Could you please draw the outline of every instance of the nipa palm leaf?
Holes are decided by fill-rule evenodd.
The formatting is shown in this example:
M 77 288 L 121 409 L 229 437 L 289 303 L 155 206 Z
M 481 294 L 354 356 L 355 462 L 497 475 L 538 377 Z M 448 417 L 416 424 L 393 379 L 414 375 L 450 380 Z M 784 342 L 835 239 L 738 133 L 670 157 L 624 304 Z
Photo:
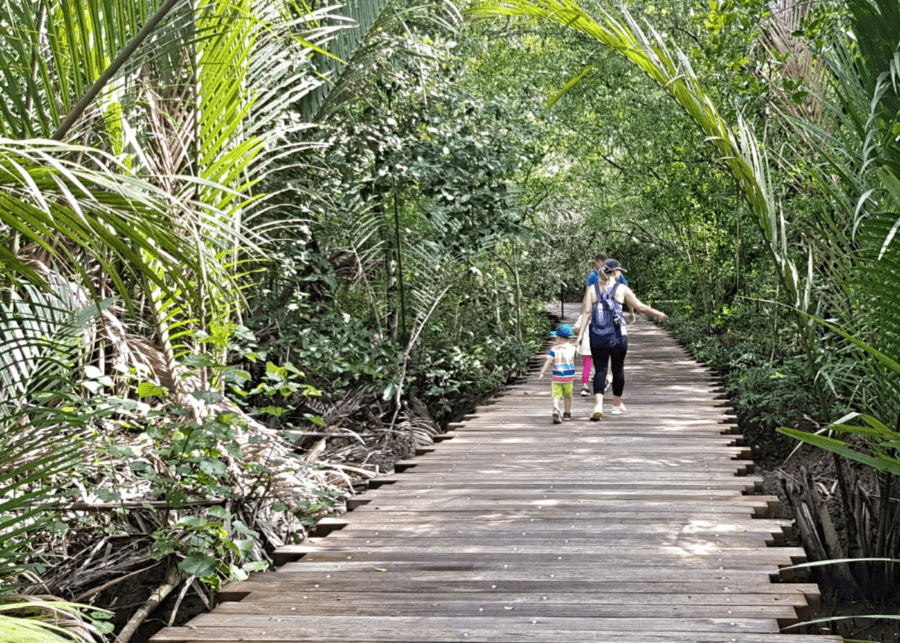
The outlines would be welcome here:
M 93 302 L 69 308 L 61 298 L 44 297 L 37 289 L 30 289 L 29 299 L 16 298 L 9 304 L 0 304 L 0 370 L 3 376 L 2 401 L 0 405 L 0 548 L 0 557 L 4 562 L 0 572 L 0 580 L 7 589 L 15 584 L 17 575 L 27 565 L 30 554 L 28 534 L 45 526 L 52 516 L 48 509 L 61 498 L 66 486 L 59 477 L 72 469 L 85 445 L 85 429 L 97 412 L 82 403 L 75 394 L 80 377 L 72 372 L 73 365 L 81 360 L 82 339 L 92 331 L 100 310 Z

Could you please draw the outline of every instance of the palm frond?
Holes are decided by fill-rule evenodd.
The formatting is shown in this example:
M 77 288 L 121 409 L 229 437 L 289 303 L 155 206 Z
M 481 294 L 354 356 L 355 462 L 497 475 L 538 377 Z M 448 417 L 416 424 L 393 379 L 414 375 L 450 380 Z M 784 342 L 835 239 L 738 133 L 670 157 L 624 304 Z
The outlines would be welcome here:
M 84 298 L 70 297 L 74 290 L 69 284 L 56 277 L 49 277 L 53 283 L 51 291 L 46 293 L 33 286 L 25 286 L 18 292 L 8 293 L 9 303 L 0 302 L 0 394 L 0 400 L 15 405 L 15 401 L 24 399 L 32 389 L 49 390 L 70 376 L 71 364 L 81 361 L 78 351 L 82 345 L 92 343 L 87 335 L 95 333 L 90 320 L 108 306 L 109 302 L 97 305 Z
M 900 29 L 900 11 L 894 3 L 866 0 L 851 5 L 853 38 L 838 33 L 823 60 L 829 72 L 831 96 L 822 96 L 828 126 L 794 120 L 795 131 L 810 141 L 810 146 L 820 151 L 823 162 L 813 169 L 816 185 L 835 203 L 834 212 L 821 212 L 816 221 L 827 245 L 831 274 L 837 274 L 836 285 L 841 290 L 832 307 L 852 330 L 852 335 L 840 333 L 860 348 L 854 370 L 868 411 L 883 418 L 900 417 L 900 407 L 897 403 L 898 378 L 885 375 L 889 364 L 872 356 L 867 347 L 895 362 L 900 362 L 900 334 L 895 313 L 900 297 L 900 283 L 896 277 L 900 261 L 897 233 L 900 228 L 900 184 L 897 180 L 900 155 L 894 139 L 900 100 L 894 61 L 900 56 L 895 29 Z
M 825 94 L 828 81 L 828 70 L 821 57 L 796 35 L 809 17 L 813 15 L 817 2 L 805 0 L 778 0 L 769 5 L 769 15 L 760 27 L 762 34 L 758 43 L 767 53 L 770 59 L 780 61 L 780 64 L 767 66 L 769 76 L 766 80 L 778 108 L 784 113 L 821 126 L 825 126 L 824 112 Z
M 60 475 L 71 470 L 85 445 L 84 430 L 94 413 L 73 395 L 80 377 L 73 377 L 73 365 L 81 360 L 84 337 L 92 333 L 100 310 L 93 302 L 69 305 L 60 297 L 45 296 L 33 287 L 27 299 L 14 296 L 12 302 L 0 305 L 0 373 L 3 379 L 0 409 L 0 519 L 0 550 L 4 562 L 0 570 L 0 576 L 6 585 L 13 584 L 17 575 L 27 564 L 29 555 L 28 534 L 43 527 L 50 518 L 48 508 L 61 498 L 66 486 L 57 482 Z
M 8 46 L 0 50 L 0 72 L 3 76 L 4 96 L 0 103 L 0 132 L 7 138 L 50 138 L 68 116 L 74 121 L 91 101 L 76 109 L 76 104 L 89 93 L 89 88 L 109 71 L 115 60 L 125 51 L 124 63 L 130 55 L 128 45 L 146 24 L 152 23 L 152 15 L 164 2 L 135 3 L 122 0 L 108 0 L 73 3 L 42 0 L 4 0 L 0 6 Z
M 172 199 L 155 187 L 133 177 L 112 158 L 94 149 L 42 141 L 20 142 L 0 139 L 0 224 L 5 230 L 19 235 L 22 248 L 29 242 L 44 255 L 67 263 L 89 283 L 90 279 L 84 269 L 86 256 L 96 261 L 125 298 L 131 294 L 122 279 L 122 274 L 141 270 L 147 266 L 141 256 L 141 251 L 160 256 L 170 265 L 179 265 L 189 270 L 196 269 L 197 261 L 183 245 L 177 231 L 172 228 L 164 205 Z M 15 277 L 17 272 L 34 274 L 23 257 L 9 255 L 1 270 L 9 277 Z M 81 155 L 81 162 L 72 162 L 67 157 Z
M 346 27 L 336 32 L 334 41 L 328 47 L 340 60 L 317 57 L 318 61 L 326 61 L 319 69 L 329 80 L 302 102 L 302 115 L 307 121 L 321 122 L 340 109 L 341 105 L 355 95 L 355 84 L 360 76 L 377 66 L 378 57 L 383 52 L 385 44 L 370 36 L 391 29 L 396 25 L 408 32 L 406 23 L 412 21 L 427 22 L 450 33 L 454 33 L 463 18 L 451 0 L 443 0 L 406 5 L 388 0 L 352 0 L 341 7 L 342 13 L 351 19 L 351 27 Z M 422 56 L 420 52 L 410 49 L 405 49 L 411 57 Z
M 0 626 L 8 637 L 8 640 L 17 643 L 72 643 L 73 639 L 63 629 L 37 619 L 28 619 L 9 616 L 4 614 L 0 614 Z
M 3 596 L 6 603 L 0 603 L 0 624 L 8 639 L 17 643 L 92 643 L 101 637 L 100 633 L 86 617 L 87 612 L 108 618 L 111 613 L 86 605 L 59 600 L 52 597 L 41 597 L 10 595 Z
M 329 25 L 333 30 L 327 46 L 330 56 L 319 54 L 314 57 L 314 64 L 317 74 L 327 81 L 319 86 L 304 99 L 301 105 L 301 114 L 306 122 L 317 122 L 320 118 L 319 111 L 341 72 L 363 41 L 384 7 L 388 4 L 388 0 L 348 0 L 341 6 L 340 15 L 332 15 L 328 21 L 316 20 L 314 24 L 319 28 Z

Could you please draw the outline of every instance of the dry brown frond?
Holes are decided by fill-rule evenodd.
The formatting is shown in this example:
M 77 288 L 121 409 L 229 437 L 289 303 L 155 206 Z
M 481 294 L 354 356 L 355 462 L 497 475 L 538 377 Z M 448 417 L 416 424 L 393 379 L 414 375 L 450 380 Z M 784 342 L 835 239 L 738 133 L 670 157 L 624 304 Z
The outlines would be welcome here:
M 773 63 L 768 66 L 767 80 L 778 108 L 783 112 L 809 123 L 825 126 L 822 98 L 827 88 L 828 71 L 817 55 L 799 37 L 792 35 L 799 30 L 821 0 L 774 0 L 770 5 L 770 17 L 761 27 L 763 34 L 758 44 L 769 54 L 770 61 L 783 60 L 780 65 Z M 800 89 L 809 93 L 798 99 L 795 90 L 784 90 L 781 79 L 788 79 Z

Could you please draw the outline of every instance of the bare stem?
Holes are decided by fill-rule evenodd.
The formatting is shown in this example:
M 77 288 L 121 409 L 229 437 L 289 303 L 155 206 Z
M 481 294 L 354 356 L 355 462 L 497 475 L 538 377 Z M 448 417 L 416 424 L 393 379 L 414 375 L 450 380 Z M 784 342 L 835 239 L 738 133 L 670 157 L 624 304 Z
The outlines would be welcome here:
M 129 620 L 116 639 L 116 643 L 128 643 L 140 626 L 146 619 L 178 585 L 184 578 L 174 562 L 169 567 L 164 582 L 154 590 L 146 602 Z

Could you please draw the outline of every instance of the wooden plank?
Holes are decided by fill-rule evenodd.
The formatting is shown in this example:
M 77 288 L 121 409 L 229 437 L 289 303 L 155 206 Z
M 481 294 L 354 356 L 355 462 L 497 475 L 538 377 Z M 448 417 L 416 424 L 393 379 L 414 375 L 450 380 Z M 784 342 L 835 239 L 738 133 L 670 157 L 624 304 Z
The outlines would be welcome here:
M 765 532 L 791 529 L 793 522 L 785 519 L 758 519 L 735 516 L 716 516 L 710 519 L 697 519 L 685 520 L 683 516 L 676 516 L 651 513 L 655 519 L 649 523 L 633 513 L 635 520 L 624 520 L 620 523 L 612 523 L 602 514 L 584 513 L 579 516 L 572 515 L 563 525 L 556 521 L 530 521 L 537 512 L 532 510 L 519 512 L 506 510 L 500 511 L 472 512 L 466 516 L 466 522 L 463 526 L 458 523 L 458 515 L 439 512 L 428 514 L 417 512 L 402 512 L 374 515 L 350 512 L 334 518 L 323 519 L 318 525 L 345 525 L 349 527 L 378 529 L 380 525 L 400 525 L 412 524 L 424 527 L 436 527 L 451 523 L 467 530 L 492 529 L 504 529 L 513 526 L 531 530 L 552 529 L 583 529 L 598 530 L 609 529 L 616 530 L 622 525 L 636 525 L 628 528 L 639 529 L 643 531 L 661 529 L 675 537 L 681 534 L 700 532 L 720 533 L 730 531 Z
M 490 562 L 467 556 L 453 559 L 455 552 L 450 549 L 438 549 L 432 557 L 419 548 L 413 547 L 406 549 L 367 551 L 373 562 L 357 557 L 351 562 L 336 557 L 330 558 L 334 565 L 318 564 L 328 559 L 316 556 L 320 553 L 341 553 L 348 550 L 343 549 L 314 552 L 298 562 L 282 565 L 278 573 L 316 574 L 323 572 L 397 573 L 402 572 L 457 572 L 460 579 L 468 580 L 469 571 L 478 574 L 494 573 L 501 579 L 547 578 L 564 575 L 599 580 L 633 569 L 651 578 L 654 570 L 659 570 L 659 578 L 670 572 L 677 574 L 679 568 L 708 569 L 707 577 L 714 579 L 722 578 L 721 570 L 757 569 L 775 574 L 780 566 L 788 566 L 805 560 L 804 551 L 780 554 L 780 548 L 724 550 L 705 554 L 679 552 L 676 548 L 645 549 L 640 554 L 641 564 L 629 561 L 627 565 L 609 562 L 614 553 L 586 554 L 578 550 L 550 551 L 504 551 L 497 555 L 490 551 L 472 552 L 489 558 Z
M 521 510 L 509 509 L 492 511 L 479 509 L 441 512 L 416 511 L 412 509 L 400 511 L 382 512 L 375 511 L 363 512 L 363 506 L 344 516 L 351 516 L 356 520 L 364 520 L 371 514 L 377 514 L 374 520 L 381 521 L 393 520 L 398 521 L 444 522 L 503 521 L 512 521 L 525 527 L 533 523 L 557 525 L 586 520 L 609 522 L 617 521 L 623 524 L 636 524 L 648 522 L 672 522 L 678 519 L 678 512 L 649 510 L 631 511 L 594 510 L 589 512 L 545 509 L 539 510 L 533 507 Z M 748 508 L 745 513 L 726 513 L 707 510 L 682 513 L 683 523 L 687 529 L 692 524 L 728 524 L 752 521 L 752 509 Z M 759 519 L 760 523 L 773 519 Z
M 638 434 L 632 430 L 620 436 L 565 433 L 566 440 L 545 440 L 541 446 L 537 435 L 531 437 L 520 435 L 507 440 L 495 439 L 466 442 L 461 438 L 439 446 L 434 445 L 431 452 L 421 457 L 428 459 L 434 459 L 442 456 L 449 457 L 469 453 L 481 453 L 492 455 L 509 447 L 514 447 L 517 453 L 550 455 L 571 454 L 594 455 L 597 448 L 630 452 L 635 448 L 645 448 L 649 451 L 674 451 L 694 448 L 713 453 L 719 453 L 721 449 L 738 449 L 734 435 L 716 433 L 708 435 L 687 436 L 665 436 L 658 433 L 650 434 Z M 659 444 L 662 437 L 666 438 L 666 444 Z
M 578 482 L 559 482 L 555 484 L 537 484 L 527 479 L 500 482 L 490 479 L 481 479 L 478 484 L 468 484 L 456 481 L 434 478 L 421 481 L 412 476 L 408 481 L 394 483 L 365 491 L 348 498 L 359 503 L 382 497 L 382 492 L 392 489 L 385 497 L 393 496 L 442 493 L 449 495 L 478 495 L 496 493 L 519 496 L 532 495 L 564 496 L 569 494 L 601 496 L 620 494 L 632 497 L 638 495 L 654 495 L 661 498 L 670 495 L 701 495 L 726 497 L 731 498 L 745 496 L 762 497 L 769 494 L 759 493 L 755 484 L 743 482 L 744 478 L 737 477 L 715 478 L 699 478 L 666 482 L 662 489 L 646 481 L 636 482 L 618 482 L 589 479 Z
M 299 604 L 282 598 L 280 602 L 241 601 L 224 603 L 218 610 L 218 614 L 227 616 L 240 615 L 260 616 L 271 615 L 320 615 L 325 616 L 344 615 L 367 616 L 500 616 L 508 615 L 529 616 L 590 618 L 641 618 L 647 615 L 647 605 L 639 602 L 625 604 L 541 602 L 533 604 L 514 604 L 506 600 L 433 602 L 411 601 L 404 597 L 394 601 L 380 600 L 363 601 L 356 598 L 351 602 L 334 600 L 331 596 L 323 601 L 303 601 Z M 775 619 L 781 627 L 798 621 L 796 611 L 789 604 L 742 605 L 734 604 L 725 613 L 736 618 L 763 619 Z M 723 611 L 720 605 L 689 604 L 685 605 L 664 605 L 654 602 L 653 613 L 658 618 L 713 618 L 722 616 Z
M 719 533 L 714 535 L 711 530 L 682 535 L 665 531 L 664 526 L 654 531 L 638 533 L 631 529 L 624 529 L 617 525 L 604 525 L 600 528 L 588 531 L 558 529 L 554 530 L 544 528 L 530 532 L 510 529 L 455 530 L 451 528 L 437 529 L 412 526 L 406 529 L 392 529 L 387 527 L 377 530 L 347 529 L 329 533 L 329 542 L 343 542 L 347 539 L 362 539 L 369 540 L 380 537 L 390 539 L 425 537 L 437 537 L 450 540 L 479 538 L 489 534 L 491 539 L 510 542 L 528 535 L 550 539 L 554 542 L 561 542 L 566 539 L 576 542 L 583 540 L 593 543 L 601 539 L 618 543 L 623 546 L 664 543 L 684 547 L 715 545 L 721 547 L 754 546 L 759 547 L 764 539 L 775 535 L 765 531 Z
M 408 485 L 388 491 L 382 489 L 375 493 L 347 499 L 347 505 L 350 510 L 363 506 L 412 500 L 423 500 L 426 507 L 431 500 L 437 502 L 450 498 L 470 499 L 474 503 L 486 504 L 495 503 L 499 506 L 512 502 L 521 502 L 524 506 L 533 503 L 576 504 L 601 505 L 608 502 L 662 502 L 715 503 L 726 504 L 730 502 L 741 505 L 778 505 L 778 497 L 772 496 L 747 494 L 739 487 L 717 488 L 713 485 L 674 486 L 661 491 L 646 487 L 629 488 L 598 485 L 592 488 L 582 487 L 577 491 L 546 489 L 526 489 L 514 485 L 491 491 L 468 488 L 464 489 L 445 488 L 441 483 L 425 487 L 413 487 Z
M 625 504 L 638 502 L 653 507 L 659 504 L 699 505 L 703 506 L 732 504 L 741 508 L 778 505 L 778 498 L 774 496 L 744 495 L 738 490 L 680 490 L 672 489 L 664 491 L 609 491 L 597 490 L 591 493 L 547 493 L 513 489 L 504 489 L 496 492 L 448 494 L 441 489 L 427 490 L 396 490 L 392 493 L 381 493 L 358 499 L 354 507 L 383 506 L 411 501 L 422 507 L 436 509 L 448 508 L 463 504 L 472 507 L 486 506 L 492 508 L 518 504 L 523 507 L 537 506 L 605 508 L 618 508 Z
M 427 456 L 395 462 L 395 472 L 400 473 L 414 467 L 418 473 L 436 475 L 466 471 L 483 471 L 485 475 L 500 476 L 504 470 L 514 474 L 518 472 L 540 473 L 572 480 L 576 480 L 597 470 L 599 462 L 604 462 L 606 474 L 618 472 L 623 476 L 644 472 L 651 475 L 658 475 L 680 469 L 686 474 L 704 473 L 725 477 L 752 474 L 753 462 L 737 457 L 712 457 L 687 450 L 681 452 L 659 453 L 646 453 L 640 465 L 634 463 L 634 454 L 626 452 L 615 453 L 598 449 L 597 456 L 590 458 L 561 457 L 557 458 L 536 458 L 520 457 L 512 453 L 501 452 L 493 458 L 460 458 L 453 460 L 427 460 Z
M 727 485 L 744 481 L 744 476 L 736 475 L 735 467 L 742 468 L 744 463 L 733 462 L 726 470 L 719 470 L 702 467 L 692 469 L 671 467 L 667 468 L 656 467 L 640 469 L 618 466 L 609 466 L 600 471 L 596 468 L 545 468 L 543 475 L 536 475 L 537 471 L 531 470 L 517 471 L 511 467 L 504 471 L 486 471 L 483 477 L 461 476 L 462 470 L 458 471 L 448 468 L 441 471 L 430 471 L 424 467 L 416 470 L 416 478 L 430 484 L 459 483 L 464 480 L 476 479 L 483 484 L 491 483 L 504 487 L 511 487 L 523 483 L 537 483 L 542 480 L 544 484 L 556 485 L 575 484 L 609 484 L 617 475 L 620 480 L 633 476 L 632 481 L 644 480 L 664 487 L 671 480 L 673 484 L 681 483 L 714 483 L 721 481 Z M 402 474 L 395 477 L 402 478 Z
M 779 635 L 775 619 L 721 618 L 644 618 L 640 619 L 614 618 L 551 618 L 539 616 L 486 616 L 462 618 L 424 617 L 305 616 L 288 614 L 270 617 L 242 615 L 230 617 L 198 616 L 190 628 L 166 628 L 153 639 L 157 641 L 232 641 L 236 630 L 248 641 L 322 641 L 354 643 L 380 641 L 422 643 L 422 632 L 427 632 L 429 641 L 465 641 L 519 643 L 525 640 L 546 641 L 571 641 L 577 643 L 651 643 L 655 641 L 669 641 L 675 643 L 782 643 L 820 643 L 827 641 L 841 642 L 841 637 L 812 637 Z M 637 625 L 640 629 L 639 635 L 622 635 L 633 631 Z
M 453 464 L 475 466 L 489 466 L 496 465 L 498 459 L 514 457 L 516 462 L 537 466 L 562 463 L 575 465 L 594 464 L 598 461 L 598 455 L 613 462 L 625 459 L 632 460 L 634 456 L 634 450 L 600 447 L 589 453 L 526 453 L 517 451 L 508 455 L 498 450 L 484 453 L 467 452 L 437 455 L 430 453 L 400 462 L 405 466 L 431 466 Z M 747 450 L 742 447 L 721 447 L 706 449 L 697 448 L 687 445 L 683 448 L 655 449 L 641 455 L 649 461 L 656 459 L 677 460 L 683 463 L 698 463 L 702 466 L 715 463 L 729 464 Z M 722 455 L 729 456 L 723 462 Z
M 481 469 L 498 473 L 502 470 L 514 471 L 528 465 L 531 471 L 565 471 L 570 477 L 578 475 L 579 471 L 589 472 L 595 470 L 601 457 L 607 470 L 635 471 L 654 470 L 661 468 L 673 470 L 678 467 L 693 467 L 695 471 L 733 471 L 744 467 L 745 463 L 736 461 L 729 457 L 712 457 L 685 451 L 677 453 L 663 454 L 646 453 L 642 454 L 640 463 L 634 463 L 635 455 L 630 452 L 605 452 L 601 449 L 594 458 L 561 458 L 531 459 L 523 458 L 519 461 L 514 454 L 500 454 L 496 457 L 485 461 L 474 459 L 470 462 L 463 458 L 445 460 L 435 459 L 429 460 L 427 455 L 420 458 L 398 461 L 395 465 L 395 469 L 417 467 L 421 471 L 453 468 L 458 467 L 472 470 Z
M 590 479 L 596 468 L 588 463 L 568 466 L 564 463 L 540 466 L 518 463 L 512 458 L 507 458 L 505 464 L 490 465 L 474 463 L 470 465 L 465 463 L 449 464 L 435 463 L 431 465 L 406 461 L 395 464 L 395 471 L 400 472 L 415 468 L 417 472 L 435 475 L 447 474 L 496 480 L 500 484 L 507 480 L 511 483 L 518 478 L 535 479 L 538 474 L 547 479 L 560 482 Z M 702 478 L 703 474 L 740 476 L 744 473 L 753 473 L 753 465 L 744 461 L 728 460 L 708 463 L 675 458 L 661 458 L 649 461 L 640 470 L 628 465 L 626 459 L 607 461 L 605 465 L 606 473 L 617 473 L 624 476 L 671 471 L 679 467 L 692 468 L 695 478 Z
M 636 564 L 600 566 L 596 561 L 593 567 L 578 564 L 579 552 L 569 553 L 568 565 L 562 562 L 567 556 L 560 556 L 560 565 L 541 564 L 538 560 L 529 565 L 518 564 L 514 558 L 502 552 L 475 552 L 480 553 L 496 553 L 496 565 L 480 566 L 469 563 L 444 562 L 430 558 L 427 550 L 411 548 L 406 550 L 383 551 L 365 564 L 357 566 L 338 567 L 341 556 L 320 556 L 310 559 L 310 563 L 323 563 L 306 565 L 301 561 L 283 564 L 279 582 L 310 580 L 349 575 L 368 574 L 373 576 L 372 582 L 392 582 L 396 579 L 429 581 L 445 579 L 465 581 L 477 580 L 526 581 L 535 579 L 612 580 L 626 576 L 636 581 L 677 580 L 687 573 L 693 578 L 711 582 L 729 578 L 731 575 L 766 574 L 771 578 L 779 576 L 781 568 L 804 562 L 805 558 L 753 556 L 722 558 L 659 553 L 643 556 L 641 565 Z M 347 555 L 361 554 L 352 549 L 327 551 L 331 554 L 345 554 L 343 562 L 357 561 L 359 557 L 347 559 Z M 535 558 L 550 553 L 519 548 L 513 554 L 525 554 Z M 436 552 L 436 557 L 453 555 L 450 550 Z M 259 582 L 259 577 L 253 576 L 247 583 Z M 287 565 L 300 565 L 286 570 Z M 275 582 L 268 579 L 261 582 Z M 331 567 L 324 563 L 334 563 Z
M 649 554 L 641 558 L 641 562 L 614 563 L 598 555 L 586 555 L 578 553 L 532 552 L 473 552 L 462 557 L 449 550 L 438 551 L 431 555 L 425 550 L 357 551 L 328 550 L 309 554 L 279 567 L 279 582 L 308 578 L 338 578 L 337 574 L 367 573 L 379 576 L 379 582 L 393 582 L 395 573 L 408 573 L 407 579 L 431 580 L 453 573 L 456 580 L 465 581 L 495 578 L 503 580 L 523 580 L 576 578 L 586 580 L 614 580 L 618 577 L 626 577 L 632 581 L 666 581 L 682 579 L 681 574 L 690 569 L 691 579 L 720 584 L 735 575 L 743 577 L 745 583 L 747 571 L 770 577 L 779 577 L 783 568 L 804 561 L 804 556 L 777 558 L 746 556 L 723 557 L 709 556 L 677 556 L 665 553 Z M 274 582 L 278 580 L 260 574 L 242 582 Z
M 771 606 L 788 606 L 792 609 L 805 606 L 808 602 L 804 593 L 734 593 L 724 597 L 718 593 L 636 593 L 632 592 L 616 593 L 597 592 L 565 593 L 505 593 L 501 596 L 468 592 L 451 592 L 417 593 L 413 596 L 403 592 L 366 591 L 357 588 L 357 591 L 343 592 L 319 591 L 297 596 L 305 609 L 307 604 L 326 606 L 335 602 L 360 606 L 401 605 L 428 605 L 437 607 L 460 603 L 473 605 L 498 604 L 526 607 L 537 605 L 589 605 L 622 606 L 641 605 L 646 609 L 647 604 L 685 607 L 702 606 L 713 606 L 721 608 L 724 601 L 730 606 L 764 607 Z M 254 598 L 243 607 L 273 603 L 283 603 L 287 600 L 284 594 L 268 592 L 256 593 L 250 591 Z M 290 605 L 297 605 L 298 601 L 291 597 Z
M 672 513 L 701 513 L 750 515 L 756 507 L 764 509 L 768 506 L 765 500 L 758 500 L 754 497 L 734 498 L 734 504 L 729 505 L 722 503 L 693 500 L 672 501 L 658 500 L 641 502 L 639 508 L 631 509 L 634 504 L 626 500 L 565 501 L 552 498 L 526 501 L 519 503 L 513 500 L 496 500 L 480 502 L 474 498 L 428 498 L 424 496 L 420 498 L 399 498 L 381 502 L 377 501 L 354 508 L 355 513 L 375 512 L 410 511 L 428 512 L 436 510 L 465 513 L 492 508 L 500 509 L 518 507 L 531 510 L 538 514 L 546 509 L 548 513 L 562 514 L 573 512 L 611 512 L 620 511 L 624 513 L 631 511 L 636 513 L 653 512 L 661 514 Z M 382 504 L 389 501 L 393 504 Z
M 528 413 L 535 417 L 530 423 L 510 417 L 497 416 L 489 421 L 485 420 L 466 429 L 466 435 L 470 437 L 515 435 L 519 437 L 540 437 L 549 431 L 566 432 L 582 438 L 592 437 L 610 439 L 618 436 L 627 437 L 637 431 L 644 435 L 665 435 L 677 440 L 687 432 L 694 435 L 723 436 L 729 428 L 725 425 L 735 422 L 736 418 L 728 414 L 697 414 L 690 420 L 683 419 L 680 414 L 687 411 L 674 411 L 669 415 L 660 415 L 649 406 L 643 413 L 635 411 L 631 420 L 625 420 L 620 416 L 607 418 L 608 408 L 600 422 L 589 421 L 593 408 L 572 408 L 573 419 L 560 425 L 553 425 L 551 417 L 551 403 L 549 397 L 543 405 L 520 409 L 518 413 Z M 652 424 L 636 425 L 641 416 L 653 414 Z
M 337 617 L 287 614 L 264 616 L 242 614 L 233 616 L 202 614 L 193 619 L 195 628 L 235 626 L 243 629 L 264 630 L 274 619 L 280 619 L 281 627 L 299 631 L 307 631 L 331 641 L 336 637 L 348 637 L 347 631 L 360 630 L 354 638 L 361 634 L 365 640 L 383 628 L 388 641 L 392 631 L 421 628 L 423 620 L 428 620 L 430 628 L 453 630 L 470 627 L 495 628 L 497 632 L 540 634 L 542 629 L 554 629 L 572 632 L 621 631 L 629 628 L 629 619 L 613 617 L 600 619 L 586 618 L 504 615 L 500 617 L 487 615 L 474 615 L 455 619 L 439 616 L 424 618 L 343 616 Z M 778 633 L 778 626 L 774 619 L 727 618 L 666 618 L 645 616 L 641 621 L 642 632 L 666 633 L 674 631 L 685 632 L 727 632 Z
M 692 543 L 674 540 L 655 542 L 648 539 L 630 546 L 612 541 L 592 540 L 588 538 L 561 538 L 557 547 L 545 540 L 538 540 L 536 545 L 527 547 L 528 540 L 508 541 L 516 545 L 502 544 L 492 545 L 493 539 L 472 540 L 461 543 L 459 539 L 403 538 L 387 546 L 371 542 L 334 539 L 334 544 L 312 545 L 301 544 L 288 546 L 298 555 L 294 560 L 305 562 L 339 561 L 355 554 L 354 560 L 406 560 L 414 562 L 431 561 L 441 564 L 475 565 L 479 563 L 534 564 L 549 561 L 562 565 L 561 561 L 574 562 L 582 568 L 603 567 L 603 570 L 589 570 L 590 574 L 605 574 L 607 569 L 617 569 L 625 565 L 643 568 L 651 556 L 661 560 L 677 558 L 686 564 L 705 559 L 714 560 L 720 558 L 725 562 L 736 562 L 741 560 L 772 561 L 780 565 L 796 563 L 805 559 L 804 548 L 795 547 L 737 546 L 710 540 L 706 542 L 696 541 Z M 621 551 L 633 551 L 635 556 L 621 557 Z M 447 544 L 435 544 L 435 540 L 442 540 Z M 410 540 L 409 546 L 403 547 L 405 540 Z M 590 550 L 589 545 L 596 545 L 596 549 Z
M 577 491 L 581 488 L 592 488 L 610 486 L 622 488 L 659 487 L 663 484 L 667 487 L 687 487 L 714 488 L 707 482 L 713 479 L 707 474 L 701 475 L 700 479 L 695 475 L 688 476 L 657 474 L 623 481 L 621 477 L 596 471 L 591 479 L 557 483 L 531 478 L 508 485 L 523 488 L 552 489 L 562 490 L 569 489 Z M 377 487 L 389 485 L 399 485 L 398 488 L 420 487 L 424 488 L 439 484 L 447 490 L 464 489 L 496 488 L 496 482 L 484 480 L 440 480 L 436 477 L 417 472 L 415 477 L 401 474 L 386 475 L 369 481 Z M 752 489 L 763 483 L 763 479 L 755 476 L 734 477 L 728 474 L 714 477 L 715 488 L 736 487 Z
M 646 633 L 634 634 L 618 632 L 597 631 L 593 633 L 543 630 L 535 640 L 534 633 L 511 632 L 509 636 L 501 636 L 497 631 L 472 628 L 454 632 L 438 631 L 422 622 L 423 629 L 427 628 L 429 633 L 428 643 L 518 643 L 532 640 L 547 641 L 563 641 L 567 643 L 842 643 L 843 639 L 838 636 L 781 635 L 767 634 L 703 633 L 701 638 L 695 632 Z M 201 628 L 186 627 L 164 629 L 151 640 L 172 643 L 232 643 L 236 641 L 255 641 L 260 643 L 274 641 L 281 643 L 318 643 L 324 641 L 335 643 L 356 643 L 382 641 L 393 643 L 424 643 L 420 635 L 413 632 L 396 632 L 392 638 L 348 636 L 323 639 L 312 633 L 270 628 L 260 631 L 244 633 L 228 627 L 212 628 L 207 627 Z
M 664 523 L 640 523 L 627 525 L 596 522 L 580 526 L 549 523 L 536 523 L 531 527 L 525 529 L 515 524 L 478 524 L 462 529 L 455 523 L 401 523 L 360 521 L 348 523 L 333 523 L 316 530 L 314 537 L 330 536 L 337 541 L 347 537 L 368 538 L 380 536 L 388 538 L 403 538 L 413 536 L 438 536 L 444 538 L 484 538 L 487 534 L 492 538 L 506 539 L 528 535 L 559 539 L 576 538 L 615 540 L 620 543 L 635 542 L 651 543 L 664 542 L 685 545 L 717 544 L 727 546 L 744 543 L 756 545 L 773 540 L 782 541 L 786 532 L 776 527 L 755 526 L 751 528 L 732 525 L 718 525 L 714 527 L 695 527 L 685 531 L 683 525 L 671 521 Z
M 530 580 L 414 580 L 386 577 L 367 587 L 370 591 L 394 593 L 400 592 L 412 594 L 439 592 L 497 594 L 542 592 L 546 595 L 557 593 L 659 593 L 663 594 L 682 593 L 718 593 L 723 597 L 723 605 L 728 603 L 724 598 L 732 594 L 745 594 L 749 593 L 775 595 L 790 593 L 808 596 L 819 596 L 818 586 L 801 583 L 770 583 L 757 572 L 753 583 L 754 573 L 735 571 L 715 574 L 703 569 L 689 571 L 685 569 L 670 571 L 663 569 L 655 577 L 649 569 L 645 575 L 636 570 L 635 575 L 623 579 L 621 575 L 609 580 L 534 579 Z M 277 572 L 268 576 L 265 582 L 258 582 L 257 577 L 229 584 L 222 592 L 231 594 L 268 593 L 277 594 L 296 593 L 300 596 L 318 591 L 345 592 L 359 592 L 359 579 L 351 577 L 311 580 L 283 579 Z M 691 578 L 689 582 L 672 578 Z
M 663 435 L 675 444 L 692 443 L 729 444 L 743 437 L 739 435 L 721 433 L 723 427 L 717 423 L 707 423 L 704 431 L 682 428 L 665 430 L 642 424 L 627 427 L 628 431 L 619 431 L 611 424 L 603 424 L 602 431 L 590 429 L 601 426 L 597 424 L 575 427 L 571 423 L 567 422 L 561 425 L 557 425 L 551 430 L 558 431 L 560 426 L 566 428 L 553 436 L 546 435 L 546 430 L 526 433 L 519 431 L 511 431 L 504 425 L 498 422 L 493 431 L 471 432 L 467 429 L 439 435 L 434 437 L 450 436 L 440 443 L 440 451 L 451 451 L 468 447 L 488 445 L 513 445 L 528 450 L 547 444 L 560 448 L 567 446 L 590 445 L 599 443 L 659 445 L 658 439 Z M 592 405 L 587 405 L 582 411 L 587 412 L 592 411 Z M 610 438 L 614 434 L 616 438 L 613 442 Z

